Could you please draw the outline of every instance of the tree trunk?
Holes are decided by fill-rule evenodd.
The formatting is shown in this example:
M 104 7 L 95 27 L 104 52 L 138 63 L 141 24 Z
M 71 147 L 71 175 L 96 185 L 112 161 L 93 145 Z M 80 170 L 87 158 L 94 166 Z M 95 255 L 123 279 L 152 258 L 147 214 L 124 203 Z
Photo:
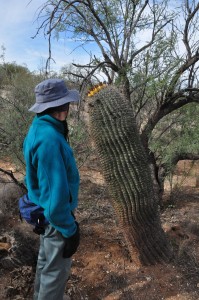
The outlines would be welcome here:
M 149 164 L 150 172 L 152 179 L 153 183 L 154 195 L 158 204 L 160 209 L 164 208 L 163 203 L 164 183 L 165 179 L 165 171 L 162 167 L 158 166 L 155 160 L 154 154 L 151 152 L 150 151 L 148 147 L 147 150 L 145 148 L 145 152 L 147 155 Z
M 168 261 L 171 257 L 171 249 L 161 226 L 158 206 L 153 188 L 153 184 L 145 151 L 141 142 L 130 103 L 113 87 L 109 86 L 102 90 L 94 96 L 91 106 L 90 117 L 90 125 L 91 135 L 96 145 L 101 163 L 104 176 L 112 197 L 112 203 L 125 238 L 132 258 L 135 262 L 147 265 Z

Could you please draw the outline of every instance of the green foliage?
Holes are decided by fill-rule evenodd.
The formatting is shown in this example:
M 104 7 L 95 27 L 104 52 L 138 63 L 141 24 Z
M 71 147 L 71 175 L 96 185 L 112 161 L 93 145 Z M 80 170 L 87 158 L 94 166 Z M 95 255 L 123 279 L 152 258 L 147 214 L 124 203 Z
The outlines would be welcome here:
M 6 157 L 11 158 L 14 163 L 20 167 L 24 167 L 22 149 L 24 138 L 26 134 L 34 114 L 28 113 L 28 108 L 35 102 L 34 89 L 35 85 L 42 79 L 40 77 L 30 73 L 26 68 L 19 66 L 15 64 L 4 64 L 0 66 L 0 70 L 5 72 L 1 83 L 0 96 L 0 138 L 1 158 Z
M 155 128 L 152 136 L 150 140 L 150 146 L 151 150 L 155 153 L 156 158 L 159 164 L 166 164 L 168 170 L 172 171 L 175 166 L 174 162 L 177 155 L 183 155 L 187 153 L 194 154 L 198 155 L 199 143 L 199 117 L 198 119 L 199 111 L 199 107 L 197 103 L 192 103 L 183 107 L 176 112 L 174 112 L 168 116 L 164 117 L 158 124 Z
M 176 51 L 176 46 L 177 38 L 174 32 L 168 33 L 167 32 L 167 36 L 164 36 L 165 33 L 163 31 L 158 34 L 158 41 L 149 48 L 139 54 L 135 63 L 135 68 L 130 70 L 129 75 L 128 73 L 130 83 L 132 90 L 132 97 L 131 95 L 132 102 L 137 118 L 138 126 L 142 127 L 151 116 L 165 100 L 165 96 L 170 86 L 171 81 L 176 71 L 179 66 L 183 61 L 183 57 L 177 57 L 175 53 Z
M 9 84 L 9 81 L 17 75 L 18 76 L 23 76 L 31 74 L 27 67 L 19 65 L 18 66 L 15 62 L 13 63 L 5 63 L 2 65 L 0 65 L 0 72 L 1 82 L 5 84 Z

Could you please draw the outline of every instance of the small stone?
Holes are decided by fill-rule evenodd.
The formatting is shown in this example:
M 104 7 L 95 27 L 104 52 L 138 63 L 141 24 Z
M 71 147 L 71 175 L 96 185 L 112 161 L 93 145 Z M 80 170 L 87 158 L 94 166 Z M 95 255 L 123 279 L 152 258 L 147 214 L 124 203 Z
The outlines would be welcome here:
M 153 279 L 150 277 L 146 277 L 147 282 L 148 281 L 151 281 Z

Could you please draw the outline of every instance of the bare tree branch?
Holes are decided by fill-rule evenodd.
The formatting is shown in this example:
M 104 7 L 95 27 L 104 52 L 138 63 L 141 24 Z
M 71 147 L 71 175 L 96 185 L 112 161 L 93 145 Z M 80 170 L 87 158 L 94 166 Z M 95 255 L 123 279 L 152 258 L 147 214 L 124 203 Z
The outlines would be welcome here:
M 168 99 L 170 99 L 175 90 L 176 85 L 178 81 L 182 74 L 186 71 L 191 67 L 195 65 L 199 60 L 199 53 L 197 52 L 194 56 L 190 58 L 182 65 L 180 67 L 175 73 L 173 77 L 170 82 L 167 93 L 165 98 Z
M 143 140 L 144 142 L 145 140 L 145 144 L 148 144 L 148 138 L 149 138 L 152 131 L 156 125 L 162 118 L 180 108 L 192 102 L 194 102 L 199 103 L 199 92 L 196 88 L 197 92 L 195 94 L 191 94 L 192 90 L 191 89 L 185 90 L 185 92 L 188 91 L 190 92 L 190 95 L 184 96 L 183 91 L 179 93 L 175 94 L 174 98 L 171 98 L 170 101 L 165 102 L 159 109 L 159 110 L 154 113 L 149 119 L 145 126 L 144 127 L 141 135 Z M 173 100 L 175 99 L 176 101 Z
M 17 180 L 12 171 L 7 171 L 1 168 L 0 167 L 0 172 L 1 172 L 6 175 L 10 177 L 14 183 L 27 192 L 27 189 L 25 185 Z
M 189 59 L 191 59 L 192 53 L 191 48 L 189 43 L 189 39 L 188 34 L 189 36 L 189 30 L 188 32 L 190 24 L 190 23 L 199 9 L 199 2 L 196 6 L 195 8 L 191 13 L 191 10 L 189 6 L 189 2 L 190 1 L 186 0 L 186 3 L 185 3 L 188 14 L 188 17 L 186 21 L 184 30 L 183 41 L 187 50 L 188 58 Z

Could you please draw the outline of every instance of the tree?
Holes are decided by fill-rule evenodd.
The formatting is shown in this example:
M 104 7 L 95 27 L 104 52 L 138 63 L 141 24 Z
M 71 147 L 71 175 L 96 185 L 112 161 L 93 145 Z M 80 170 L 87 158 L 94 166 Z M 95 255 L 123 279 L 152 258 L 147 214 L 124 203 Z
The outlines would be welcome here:
M 183 118 L 185 118 L 188 105 L 198 105 L 199 97 L 198 79 L 199 43 L 196 33 L 199 28 L 198 16 L 199 12 L 199 4 L 192 0 L 185 0 L 182 7 L 174 7 L 173 2 L 164 0 L 160 1 L 152 0 L 112 0 L 108 1 L 100 0 L 69 1 L 65 0 L 48 0 L 41 9 L 39 17 L 43 17 L 39 30 L 44 29 L 44 33 L 49 36 L 49 62 L 51 58 L 51 40 L 53 31 L 57 37 L 61 32 L 66 32 L 75 39 L 81 40 L 83 45 L 95 42 L 101 52 L 99 58 L 92 54 L 90 62 L 86 65 L 73 64 L 77 69 L 75 73 L 79 76 L 78 70 L 83 68 L 86 75 L 82 73 L 82 87 L 91 81 L 96 72 L 104 73 L 107 82 L 118 86 L 131 106 L 138 126 L 142 144 L 145 150 L 150 167 L 156 194 L 160 198 L 162 194 L 164 179 L 171 167 L 181 159 L 198 159 L 198 152 L 197 147 L 182 148 L 178 146 L 166 156 L 169 160 L 165 159 L 163 149 L 174 134 L 183 136 L 185 131 Z M 194 128 L 196 124 L 195 119 L 190 130 L 191 134 L 197 134 Z M 185 117 L 178 118 L 179 114 Z M 193 115 L 197 112 L 195 108 Z M 145 36 L 145 40 L 141 39 Z
M 94 75 L 98 72 L 103 73 L 108 83 L 112 83 L 120 85 L 124 94 L 132 104 L 141 136 L 150 163 L 155 185 L 161 199 L 164 180 L 170 169 L 169 164 L 165 163 L 164 159 L 160 159 L 161 151 L 157 150 L 154 154 L 152 144 L 157 127 L 167 115 L 173 114 L 182 107 L 190 103 L 198 103 L 199 96 L 198 91 L 198 62 L 199 58 L 197 32 L 199 26 L 198 17 L 199 3 L 190 0 L 186 0 L 182 7 L 174 7 L 173 3 L 165 0 L 159 1 L 142 0 L 126 1 L 117 0 L 107 1 L 101 0 L 71 1 L 61 0 L 53 1 L 49 0 L 45 3 L 40 12 L 39 17 L 45 12 L 49 17 L 44 17 L 43 22 L 38 30 L 44 29 L 44 33 L 49 37 L 49 62 L 51 58 L 51 39 L 54 31 L 56 37 L 64 31 L 75 39 L 81 40 L 83 45 L 95 42 L 101 51 L 101 57 L 91 56 L 90 64 L 84 65 L 72 64 L 77 70 L 66 70 L 67 74 L 75 76 L 82 80 L 82 85 L 89 84 Z M 176 163 L 181 159 L 198 159 L 197 153 L 191 151 L 189 154 L 175 153 L 175 157 L 168 160 Z M 162 135 L 169 130 L 176 127 L 175 121 L 166 131 L 166 126 L 162 126 Z M 146 41 L 141 41 L 144 34 Z M 179 122 L 177 125 L 179 130 Z

